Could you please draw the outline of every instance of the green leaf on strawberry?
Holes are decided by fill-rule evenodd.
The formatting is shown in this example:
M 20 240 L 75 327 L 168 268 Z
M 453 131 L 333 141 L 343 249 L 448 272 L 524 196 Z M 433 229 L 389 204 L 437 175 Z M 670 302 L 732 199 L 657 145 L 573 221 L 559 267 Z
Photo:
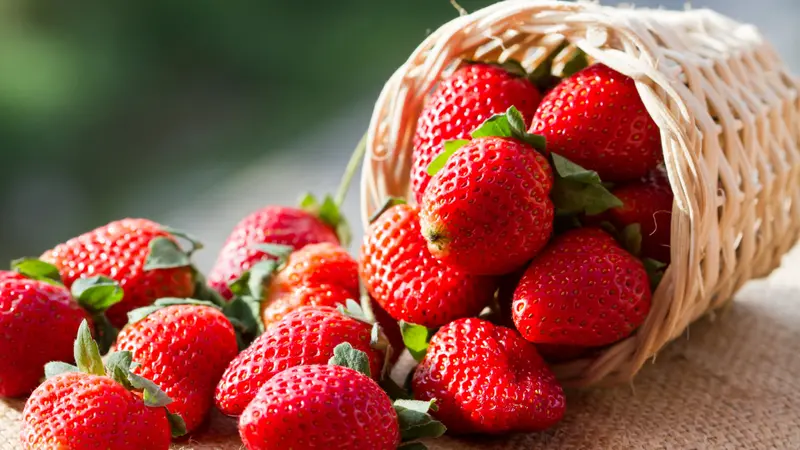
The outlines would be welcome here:
M 174 236 L 182 239 L 188 242 L 190 245 L 189 250 L 185 253 L 190 257 L 195 251 L 203 249 L 204 245 L 199 239 L 185 231 L 166 226 L 161 226 L 162 230 Z
M 81 371 L 89 374 L 100 375 L 104 375 L 105 371 L 98 347 L 97 343 L 93 339 L 87 321 L 84 319 L 79 327 L 77 336 L 74 345 L 74 355 L 77 366 Z
M 11 268 L 12 270 L 23 275 L 28 278 L 45 282 L 56 285 L 63 285 L 58 268 L 51 264 L 36 258 L 21 258 L 11 261 Z
M 77 372 L 82 372 L 79 368 L 73 365 L 66 363 L 58 361 L 54 361 L 46 364 L 44 368 L 45 378 L 48 379 L 53 377 L 64 373 Z
M 620 239 L 623 246 L 627 251 L 635 256 L 639 256 L 641 252 L 642 239 L 641 226 L 639 223 L 634 223 L 626 226 L 622 231 L 620 235 Z
M 301 199 L 299 203 L 301 208 L 316 216 L 335 231 L 342 246 L 347 247 L 352 239 L 352 234 L 346 219 L 341 212 L 340 205 L 338 205 L 332 196 L 326 195 L 321 203 L 312 193 L 307 193 Z
M 168 410 L 165 409 L 168 421 L 170 425 L 171 433 L 171 437 L 175 438 L 183 436 L 187 433 L 186 425 L 183 419 L 180 415 L 172 413 Z
M 129 371 L 128 376 L 128 380 L 134 389 L 142 391 L 142 397 L 145 405 L 152 407 L 163 407 L 173 402 L 172 399 L 163 392 L 153 381 L 133 373 Z
M 426 353 L 430 337 L 430 332 L 425 326 L 400 321 L 399 324 L 404 344 L 414 359 L 419 362 L 423 359 Z
M 334 354 L 330 359 L 328 364 L 346 367 L 357 371 L 368 377 L 371 376 L 369 360 L 365 352 L 353 348 L 350 343 L 345 342 L 338 345 L 334 348 Z
M 642 261 L 647 272 L 649 280 L 650 280 L 651 290 L 655 291 L 660 282 L 663 277 L 665 269 L 667 265 L 664 263 L 651 258 L 644 258 Z
M 75 281 L 71 287 L 72 296 L 76 299 L 80 306 L 93 315 L 102 313 L 111 306 L 119 302 L 123 299 L 124 293 L 117 282 L 105 276 L 95 276 L 88 278 L 80 278 Z
M 468 140 L 461 139 L 457 140 L 449 140 L 444 142 L 443 147 L 443 152 L 439 154 L 432 160 L 427 169 L 428 175 L 433 176 L 441 170 L 445 165 L 448 159 L 459 149 L 468 143 Z
M 599 214 L 611 208 L 622 206 L 622 202 L 604 186 L 597 172 L 586 169 L 558 154 L 551 153 L 554 171 L 556 176 L 551 196 L 555 206 L 557 215 L 571 215 L 584 213 L 588 215 L 594 215 Z
M 338 305 L 337 309 L 340 313 L 369 324 L 374 324 L 375 320 L 374 315 L 370 312 L 365 311 L 362 304 L 359 303 L 352 299 L 347 299 L 344 305 Z
M 584 69 L 589 66 L 588 58 L 585 52 L 578 48 L 577 47 L 569 59 L 565 62 L 558 75 L 563 78 L 567 78 Z
M 166 237 L 159 237 L 150 241 L 149 246 L 149 253 L 145 262 L 144 267 L 145 271 L 183 267 L 190 266 L 191 262 L 187 253 L 183 251 L 175 241 Z
M 440 422 L 434 419 L 428 412 L 436 410 L 435 400 L 426 401 L 410 400 L 401 400 L 394 401 L 393 405 L 397 413 L 400 426 L 402 441 L 409 441 L 422 438 L 436 438 L 442 436 L 446 431 L 446 427 Z
M 546 147 L 546 139 L 542 136 L 528 133 L 523 116 L 516 107 L 512 106 L 504 113 L 497 114 L 489 118 L 480 126 L 471 133 L 472 138 L 488 137 L 492 136 L 499 137 L 507 137 L 514 138 L 527 143 L 539 151 L 544 151 Z

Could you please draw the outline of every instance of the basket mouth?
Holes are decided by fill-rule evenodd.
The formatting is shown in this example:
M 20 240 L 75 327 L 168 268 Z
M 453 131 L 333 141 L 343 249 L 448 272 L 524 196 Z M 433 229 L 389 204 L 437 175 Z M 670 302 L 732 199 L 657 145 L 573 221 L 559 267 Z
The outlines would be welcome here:
M 368 156 L 362 175 L 362 217 L 365 222 L 387 197 L 413 198 L 409 194 L 412 140 L 416 122 L 427 96 L 439 82 L 466 60 L 501 62 L 514 59 L 530 72 L 565 40 L 569 42 L 563 57 L 579 47 L 588 57 L 632 78 L 647 110 L 659 128 L 667 173 L 675 197 L 672 214 L 671 263 L 653 297 L 652 309 L 644 325 L 630 337 L 604 349 L 597 357 L 556 365 L 555 370 L 568 386 L 626 382 L 666 343 L 680 336 L 688 324 L 712 308 L 721 307 L 743 280 L 723 280 L 718 224 L 723 221 L 718 193 L 721 186 L 717 159 L 727 157 L 719 142 L 725 124 L 709 110 L 731 108 L 726 101 L 703 93 L 707 75 L 734 55 L 747 51 L 772 53 L 752 26 L 743 25 L 709 10 L 670 11 L 611 7 L 585 2 L 510 0 L 455 18 L 429 35 L 387 82 L 377 101 L 367 135 Z

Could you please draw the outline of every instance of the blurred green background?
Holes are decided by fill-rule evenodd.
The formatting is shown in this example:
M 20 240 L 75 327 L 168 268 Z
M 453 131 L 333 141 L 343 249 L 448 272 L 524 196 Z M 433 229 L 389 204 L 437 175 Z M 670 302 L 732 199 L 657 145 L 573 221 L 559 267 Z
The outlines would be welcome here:
M 98 1 L 0 0 L 0 261 L 23 255 L 36 255 L 60 241 L 122 216 L 149 217 L 194 230 L 211 243 L 202 263 L 206 268 L 224 237 L 241 216 L 263 204 L 292 201 L 300 191 L 311 189 L 321 192 L 332 189 L 353 145 L 366 127 L 372 105 L 384 81 L 430 31 L 458 15 L 448 0 L 230 1 L 192 0 Z M 799 0 L 694 0 L 693 7 L 712 7 L 736 18 L 755 23 L 797 70 Z M 639 0 L 637 5 L 682 8 L 685 0 Z M 352 222 L 357 222 L 357 194 L 353 191 L 346 207 Z M 460 0 L 469 12 L 493 2 L 489 0 Z
M 228 2 L 204 0 L 186 1 L 139 0 L 128 2 L 81 0 L 55 2 L 44 0 L 1 0 L 0 13 L 0 258 L 41 252 L 45 247 L 117 217 L 160 215 L 159 209 L 180 207 L 181 200 L 230 175 L 256 157 L 276 149 L 280 143 L 311 131 L 341 106 L 366 96 L 376 97 L 382 82 L 430 30 L 457 14 L 446 0 L 373 1 L 369 0 Z M 491 2 L 464 0 L 463 7 L 473 9 Z M 143 196 L 161 201 L 139 202 Z

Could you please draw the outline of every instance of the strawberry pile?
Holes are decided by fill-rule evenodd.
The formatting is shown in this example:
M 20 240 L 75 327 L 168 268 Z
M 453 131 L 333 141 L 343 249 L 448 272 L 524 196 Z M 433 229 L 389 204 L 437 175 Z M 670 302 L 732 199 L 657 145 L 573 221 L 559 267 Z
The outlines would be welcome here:
M 304 196 L 299 207 L 267 206 L 242 219 L 230 234 L 207 280 L 190 260 L 203 245 L 190 235 L 142 218 L 115 221 L 56 246 L 39 257 L 18 259 L 0 278 L 0 397 L 28 396 L 20 439 L 24 449 L 167 449 L 172 441 L 202 431 L 212 409 L 236 418 L 242 442 L 247 449 L 366 449 L 425 448 L 419 439 L 455 434 L 543 431 L 559 422 L 566 410 L 565 393 L 548 364 L 587 357 L 635 332 L 648 316 L 652 291 L 669 260 L 671 189 L 661 167 L 659 131 L 646 112 L 631 80 L 600 64 L 558 78 L 522 73 L 516 65 L 468 62 L 440 84 L 420 116 L 415 138 L 411 182 L 415 204 L 391 198 L 371 221 L 356 259 L 347 250 L 349 231 L 339 208 L 364 148 L 356 150 L 336 198 Z M 408 377 L 394 368 L 405 349 L 419 364 Z

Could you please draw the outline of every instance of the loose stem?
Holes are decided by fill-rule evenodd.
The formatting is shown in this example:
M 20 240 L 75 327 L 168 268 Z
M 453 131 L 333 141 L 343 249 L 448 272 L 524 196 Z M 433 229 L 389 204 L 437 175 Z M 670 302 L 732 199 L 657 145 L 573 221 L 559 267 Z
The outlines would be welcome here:
M 347 195 L 352 180 L 358 168 L 366 153 L 366 145 L 367 133 L 365 133 L 359 142 L 359 143 L 353 152 L 347 165 L 339 186 L 334 200 L 337 206 L 341 207 L 343 204 Z

